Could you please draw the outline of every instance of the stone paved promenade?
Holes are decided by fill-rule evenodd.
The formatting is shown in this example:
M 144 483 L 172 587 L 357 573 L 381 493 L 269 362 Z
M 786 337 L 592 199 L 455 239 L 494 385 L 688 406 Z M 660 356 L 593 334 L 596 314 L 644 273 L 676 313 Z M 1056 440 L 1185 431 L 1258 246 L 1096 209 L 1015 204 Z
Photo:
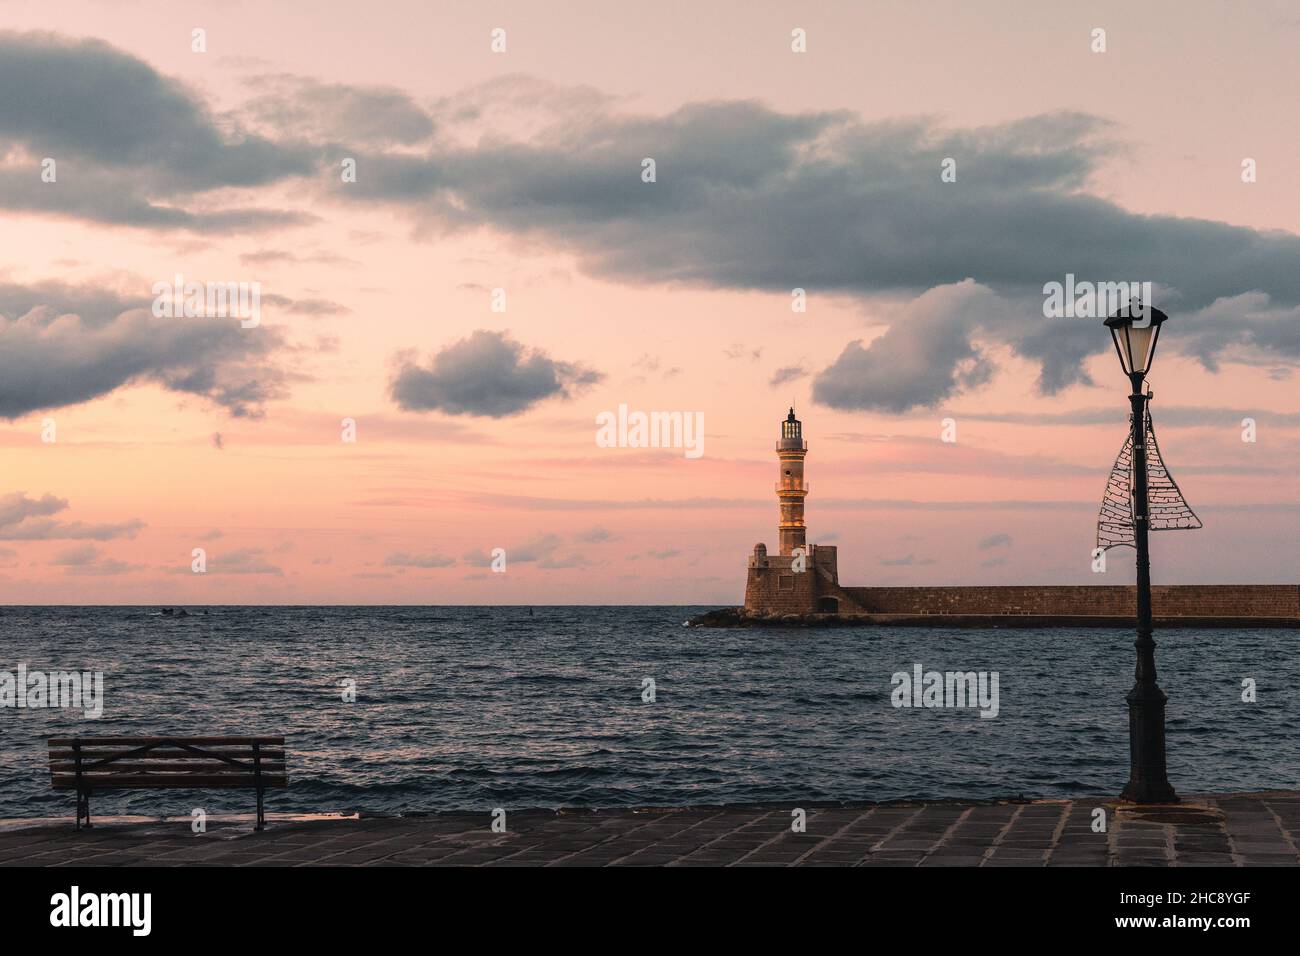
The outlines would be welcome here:
M 791 806 L 738 806 L 636 811 L 519 811 L 508 814 L 508 833 L 491 833 L 488 813 L 447 813 L 419 817 L 285 821 L 272 818 L 265 833 L 252 833 L 247 822 L 211 823 L 206 834 L 192 834 L 188 820 L 104 825 L 79 833 L 68 823 L 0 830 L 0 865 L 102 866 L 133 865 L 496 865 L 539 866 L 661 865 L 1076 866 L 1300 865 L 1300 792 L 1187 797 L 1180 806 L 1145 810 L 1117 808 L 1113 802 L 1097 800 L 978 803 L 947 802 L 807 806 L 807 832 L 791 832 Z M 1107 833 L 1094 833 L 1091 825 L 1095 807 L 1107 809 Z

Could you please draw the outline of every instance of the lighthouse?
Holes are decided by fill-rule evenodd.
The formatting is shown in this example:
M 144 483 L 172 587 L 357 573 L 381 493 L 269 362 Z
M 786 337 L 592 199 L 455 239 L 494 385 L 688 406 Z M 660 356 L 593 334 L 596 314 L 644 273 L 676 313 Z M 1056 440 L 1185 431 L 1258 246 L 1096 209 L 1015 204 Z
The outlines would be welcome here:
M 776 444 L 779 467 L 775 489 L 779 503 L 779 553 L 769 554 L 763 542 L 756 544 L 748 561 L 745 601 L 745 612 L 758 615 L 838 614 L 844 609 L 859 611 L 863 610 L 838 584 L 837 548 L 833 545 L 808 545 L 804 514 L 804 500 L 809 490 L 804 481 L 804 461 L 808 448 L 802 436 L 802 425 L 791 406 L 787 416 L 781 423 L 779 439 Z
M 804 499 L 809 492 L 804 480 L 804 461 L 808 447 L 802 436 L 801 422 L 796 418 L 794 410 L 791 406 L 787 417 L 781 424 L 781 434 L 776 446 L 779 463 L 779 477 L 775 487 L 779 502 L 779 554 L 785 556 L 792 555 L 795 549 L 806 549 L 806 528 L 804 518 Z

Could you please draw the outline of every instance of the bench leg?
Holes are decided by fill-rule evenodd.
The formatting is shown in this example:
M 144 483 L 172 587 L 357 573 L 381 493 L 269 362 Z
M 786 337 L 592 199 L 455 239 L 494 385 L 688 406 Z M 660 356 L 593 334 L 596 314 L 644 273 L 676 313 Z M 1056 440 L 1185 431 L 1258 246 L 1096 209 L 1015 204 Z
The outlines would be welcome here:
M 257 805 L 256 812 L 256 823 L 255 830 L 260 831 L 265 829 L 264 810 L 264 789 L 258 788 L 256 792 Z
M 84 820 L 84 825 L 87 829 L 91 827 L 90 807 L 90 795 L 89 791 L 78 791 L 77 796 L 76 819 L 76 830 L 82 829 Z

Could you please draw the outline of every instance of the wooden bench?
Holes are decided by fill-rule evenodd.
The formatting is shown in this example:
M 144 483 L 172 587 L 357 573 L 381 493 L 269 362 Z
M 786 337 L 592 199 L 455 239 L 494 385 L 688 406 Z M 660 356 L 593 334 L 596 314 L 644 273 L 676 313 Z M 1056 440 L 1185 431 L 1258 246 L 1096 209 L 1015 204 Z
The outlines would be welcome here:
M 175 788 L 199 789 L 218 788 L 256 789 L 256 830 L 264 829 L 263 793 L 267 788 L 288 786 L 283 736 L 175 737 L 122 736 L 118 737 L 65 737 L 49 739 L 49 761 L 53 789 L 75 789 L 77 796 L 77 829 L 90 825 L 89 795 L 96 790 Z

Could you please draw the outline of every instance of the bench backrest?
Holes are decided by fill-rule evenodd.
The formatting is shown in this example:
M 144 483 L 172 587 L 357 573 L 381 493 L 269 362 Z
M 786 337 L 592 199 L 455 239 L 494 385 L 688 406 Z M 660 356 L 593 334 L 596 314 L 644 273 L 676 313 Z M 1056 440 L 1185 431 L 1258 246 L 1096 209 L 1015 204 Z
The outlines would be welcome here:
M 122 736 L 118 737 L 65 737 L 49 739 L 50 768 L 53 788 L 87 790 L 168 787 L 210 788 L 215 787 L 284 787 L 288 785 L 283 736 L 189 737 L 167 736 L 150 737 Z

